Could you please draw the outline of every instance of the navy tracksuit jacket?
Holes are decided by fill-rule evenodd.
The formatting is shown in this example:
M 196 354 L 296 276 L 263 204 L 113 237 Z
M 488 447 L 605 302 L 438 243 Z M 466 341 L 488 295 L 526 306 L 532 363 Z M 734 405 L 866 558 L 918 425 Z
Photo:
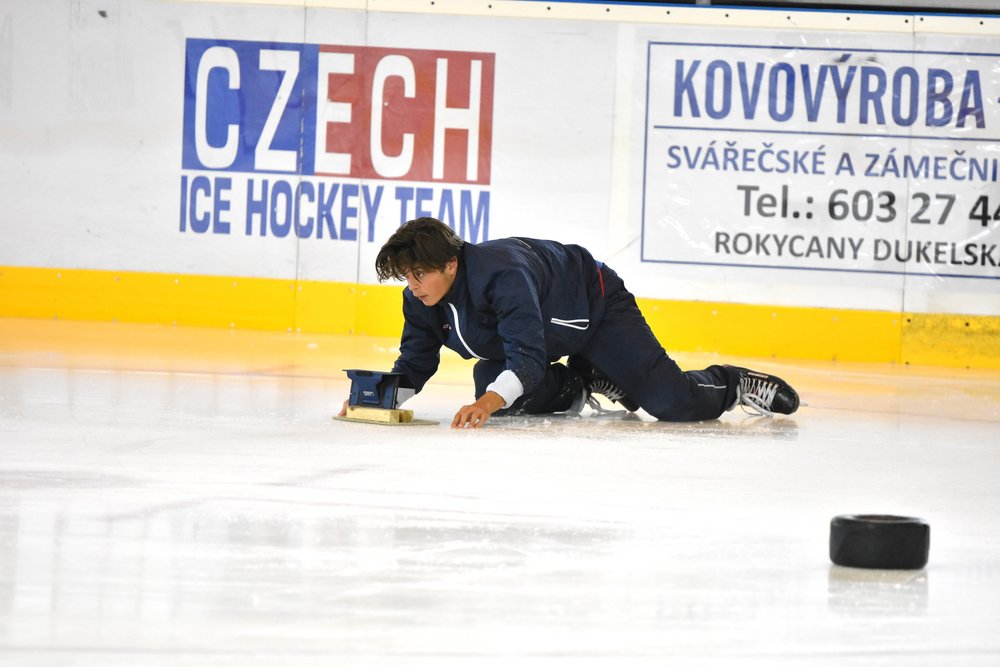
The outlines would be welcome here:
M 438 368 L 442 344 L 467 359 L 479 358 L 474 371 L 477 398 L 504 369 L 515 373 L 525 392 L 508 410 L 536 413 L 566 410 L 579 393 L 580 383 L 564 365 L 552 363 L 567 355 L 583 356 L 650 414 L 663 420 L 682 421 L 716 418 L 736 400 L 735 375 L 720 365 L 700 371 L 681 371 L 652 334 L 633 298 L 615 272 L 597 262 L 584 247 L 528 238 L 504 238 L 475 245 L 466 243 L 460 251 L 455 281 L 442 301 L 428 308 L 404 288 L 403 312 L 405 321 L 398 358 L 392 371 L 405 373 L 418 392 Z

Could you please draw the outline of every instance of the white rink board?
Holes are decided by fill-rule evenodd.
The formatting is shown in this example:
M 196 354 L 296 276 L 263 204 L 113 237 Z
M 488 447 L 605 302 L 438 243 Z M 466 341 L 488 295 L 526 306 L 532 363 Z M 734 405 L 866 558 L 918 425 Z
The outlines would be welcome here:
M 962 53 L 957 39 L 946 45 L 949 53 L 906 50 L 908 39 L 873 41 L 862 51 L 857 38 L 817 34 L 812 42 L 824 46 L 771 46 L 778 40 L 765 35 L 761 46 L 731 43 L 730 32 L 704 37 L 714 42 L 649 42 L 643 259 L 649 261 L 901 274 L 918 273 L 966 278 L 991 278 L 990 219 L 1000 167 L 1000 129 L 991 137 L 987 127 L 1000 127 L 1000 106 L 982 104 L 982 88 L 1000 90 L 1000 80 L 981 86 L 980 70 L 989 71 L 999 54 Z M 963 102 L 956 109 L 942 91 L 961 87 Z
M 109 8 L 100 2 L 15 2 L 0 10 L 0 197 L 0 265 L 97 269 L 373 283 L 372 261 L 381 243 L 402 220 L 426 214 L 444 218 L 471 242 L 520 234 L 581 243 L 618 270 L 638 296 L 666 299 L 1000 315 L 998 229 L 1000 225 L 1000 66 L 1000 21 L 967 17 L 934 18 L 812 12 L 675 9 L 519 2 L 413 4 L 337 2 L 309 4 L 135 2 Z

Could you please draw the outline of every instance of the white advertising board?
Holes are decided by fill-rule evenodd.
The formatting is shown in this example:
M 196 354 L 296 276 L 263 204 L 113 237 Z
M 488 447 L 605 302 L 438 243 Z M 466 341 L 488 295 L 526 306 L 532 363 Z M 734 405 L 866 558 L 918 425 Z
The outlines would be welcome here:
M 809 27 L 776 29 L 752 25 L 767 13 L 741 10 L 745 25 L 711 25 L 718 13 L 691 11 L 694 23 L 642 22 L 642 8 L 631 8 L 628 21 L 605 18 L 590 5 L 559 5 L 559 18 L 529 16 L 539 3 L 504 3 L 525 16 L 448 12 L 142 0 L 106 8 L 100 3 L 11 1 L 0 6 L 0 233 L 0 265 L 106 269 L 374 283 L 373 258 L 384 239 L 406 218 L 439 216 L 472 242 L 519 234 L 582 243 L 617 269 L 640 297 L 999 315 L 1000 40 L 995 36 L 862 28 L 824 30 L 824 14 L 803 12 Z
M 951 37 L 925 38 L 919 50 L 909 36 L 812 35 L 795 46 L 734 41 L 746 35 L 715 31 L 712 42 L 647 40 L 641 261 L 702 266 L 728 271 L 750 268 L 811 272 L 867 274 L 898 283 L 901 277 L 933 277 L 966 289 L 965 284 L 983 281 L 991 293 L 1000 275 L 1000 186 L 1000 52 L 969 50 L 969 41 Z

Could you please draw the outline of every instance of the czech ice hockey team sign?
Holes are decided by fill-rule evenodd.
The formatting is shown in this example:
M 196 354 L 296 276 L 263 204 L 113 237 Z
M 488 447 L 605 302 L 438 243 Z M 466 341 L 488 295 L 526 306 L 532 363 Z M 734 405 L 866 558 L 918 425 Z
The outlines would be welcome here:
M 653 42 L 648 44 L 642 257 L 643 261 L 797 269 L 898 273 L 1000 279 L 1000 72 L 996 65 L 1000 54 Z
M 354 242 L 376 242 L 375 224 L 380 218 L 392 225 L 423 215 L 438 217 L 451 225 L 465 238 L 477 242 L 488 238 L 493 96 L 494 54 L 488 53 L 196 39 L 186 40 L 186 76 L 179 230 L 183 233 L 307 238 Z

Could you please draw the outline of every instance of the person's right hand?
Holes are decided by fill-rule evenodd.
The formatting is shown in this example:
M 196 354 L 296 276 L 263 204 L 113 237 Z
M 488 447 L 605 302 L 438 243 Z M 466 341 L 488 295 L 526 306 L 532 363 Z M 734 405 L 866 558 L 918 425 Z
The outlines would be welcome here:
M 342 417 L 346 416 L 347 410 L 347 408 L 349 404 L 349 399 L 345 399 L 341 410 L 338 414 L 337 416 Z

